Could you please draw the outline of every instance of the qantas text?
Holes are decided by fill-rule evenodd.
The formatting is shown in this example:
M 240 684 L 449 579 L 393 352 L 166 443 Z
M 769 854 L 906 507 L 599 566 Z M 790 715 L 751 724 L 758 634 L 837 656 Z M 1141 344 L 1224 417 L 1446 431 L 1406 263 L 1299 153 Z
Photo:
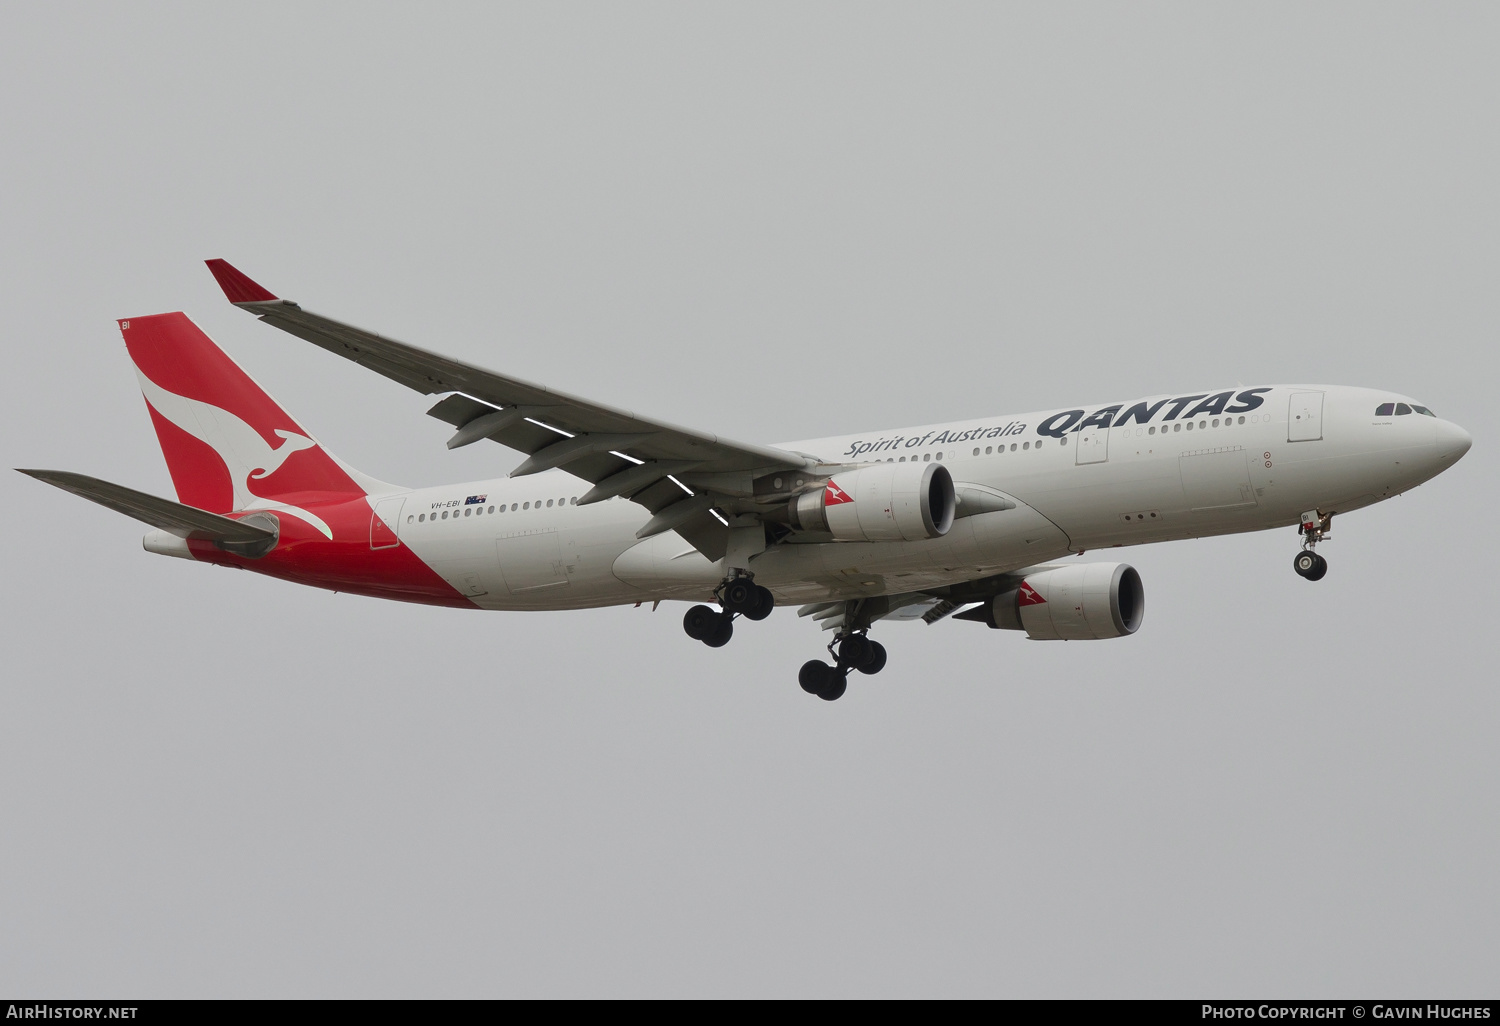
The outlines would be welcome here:
M 1184 418 L 1246 413 L 1263 406 L 1263 394 L 1272 390 L 1267 387 L 1139 401 L 1132 405 L 1116 404 L 1101 408 L 1091 413 L 1083 409 L 1067 410 L 1050 415 L 1037 425 L 1035 434 L 1059 438 L 1092 427 L 1107 428 L 1135 423 L 1144 425 L 1158 418 L 1164 423 Z M 895 450 L 950 444 L 1022 434 L 1028 429 L 1024 422 L 1012 421 L 1002 426 L 989 426 L 929 432 L 922 436 L 882 438 L 874 441 L 859 440 L 852 443 L 844 455 L 852 458 Z

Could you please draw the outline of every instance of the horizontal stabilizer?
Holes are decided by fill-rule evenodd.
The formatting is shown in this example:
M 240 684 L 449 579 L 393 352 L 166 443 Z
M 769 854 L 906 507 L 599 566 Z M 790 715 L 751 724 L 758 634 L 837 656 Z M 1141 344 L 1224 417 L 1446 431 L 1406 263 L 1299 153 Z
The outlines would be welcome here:
M 179 537 L 192 537 L 210 540 L 238 551 L 274 545 L 278 535 L 275 530 L 209 512 L 81 474 L 60 471 L 16 468 L 22 473 L 131 517 Z

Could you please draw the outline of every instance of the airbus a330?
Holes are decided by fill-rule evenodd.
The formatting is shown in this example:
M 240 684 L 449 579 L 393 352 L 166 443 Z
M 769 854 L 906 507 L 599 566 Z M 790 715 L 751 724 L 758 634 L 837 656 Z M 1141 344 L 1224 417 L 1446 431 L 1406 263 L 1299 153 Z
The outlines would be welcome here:
M 180 311 L 119 321 L 178 497 L 175 502 L 79 474 L 43 469 L 22 472 L 145 522 L 147 551 L 254 571 L 294 582 L 388 599 L 484 610 L 559 610 L 673 600 L 689 602 L 683 626 L 690 638 L 716 648 L 729 643 L 737 620 L 757 621 L 790 604 L 831 634 L 830 661 L 808 660 L 798 675 L 803 690 L 829 701 L 843 696 L 851 673 L 877 674 L 888 656 L 870 630 L 880 621 L 957 618 L 1046 640 L 1099 640 L 1134 634 L 1146 607 L 1140 574 L 1126 563 L 1075 561 L 1086 550 L 1295 526 L 1300 537 L 1293 570 L 1311 582 L 1328 572 L 1319 544 L 1329 539 L 1332 518 L 1402 493 L 1451 467 L 1471 447 L 1468 433 L 1407 396 L 1376 389 L 1325 385 L 1234 386 L 771 445 L 739 442 L 655 420 L 467 364 L 307 311 L 272 294 L 221 259 L 207 263 L 229 300 L 265 322 L 438 400 L 428 413 L 453 428 L 449 449 L 488 440 L 525 456 L 506 477 L 432 488 L 408 489 L 368 477 L 332 456 Z

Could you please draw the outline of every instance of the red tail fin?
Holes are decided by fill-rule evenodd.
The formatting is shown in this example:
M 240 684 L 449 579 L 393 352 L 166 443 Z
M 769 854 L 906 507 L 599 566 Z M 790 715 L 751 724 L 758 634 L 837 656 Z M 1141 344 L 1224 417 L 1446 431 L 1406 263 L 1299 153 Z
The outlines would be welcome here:
M 119 321 L 121 331 L 137 372 L 180 502 L 214 512 L 277 507 L 367 494 L 364 488 L 182 312 Z

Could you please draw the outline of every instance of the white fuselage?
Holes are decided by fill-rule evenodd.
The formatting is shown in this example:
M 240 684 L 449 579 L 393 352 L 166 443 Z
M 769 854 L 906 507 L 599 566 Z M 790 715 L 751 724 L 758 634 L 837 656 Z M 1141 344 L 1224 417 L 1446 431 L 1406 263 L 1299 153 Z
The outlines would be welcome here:
M 1376 415 L 1382 405 L 1412 401 L 1388 392 L 1341 386 L 1278 386 L 1256 390 L 1234 389 L 1219 413 L 1186 414 L 1225 392 L 1152 399 L 789 443 L 780 448 L 812 455 L 830 464 L 942 460 L 959 488 L 968 483 L 1001 492 L 1015 503 L 1011 509 L 960 517 L 942 538 L 905 542 L 838 542 L 794 534 L 753 559 L 754 578 L 784 603 L 919 591 L 1010 571 L 1082 550 L 1268 529 L 1295 524 L 1303 511 L 1347 512 L 1398 494 L 1438 474 L 1466 451 L 1470 440 L 1460 427 L 1429 415 Z M 636 539 L 650 513 L 623 498 L 579 507 L 574 501 L 592 486 L 561 470 L 534 475 L 415 490 L 379 499 L 378 512 L 405 545 L 479 607 L 495 609 L 579 608 L 660 599 L 706 600 L 726 573 L 673 532 Z

